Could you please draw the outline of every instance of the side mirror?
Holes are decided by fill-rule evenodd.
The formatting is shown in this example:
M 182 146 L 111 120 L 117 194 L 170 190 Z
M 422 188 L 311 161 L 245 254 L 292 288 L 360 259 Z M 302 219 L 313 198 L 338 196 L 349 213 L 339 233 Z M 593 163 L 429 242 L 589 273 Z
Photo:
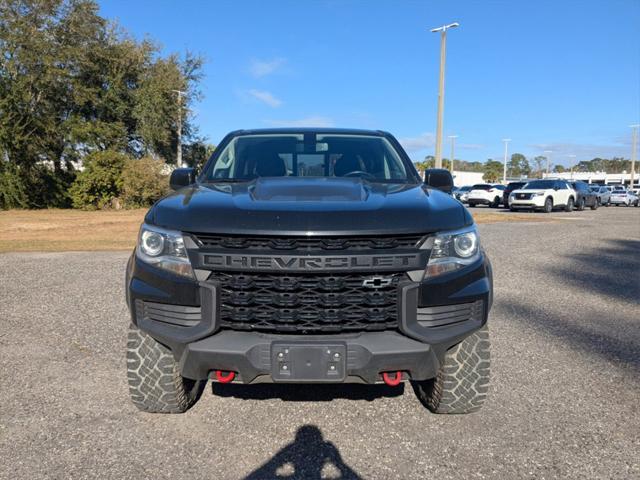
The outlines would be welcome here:
M 433 168 L 425 170 L 425 184 L 432 188 L 440 190 L 446 193 L 451 194 L 453 187 L 453 178 L 451 174 L 448 170 L 444 169 Z
M 171 174 L 170 179 L 170 185 L 171 189 L 176 190 L 194 183 L 196 178 L 196 173 L 194 168 L 179 168 L 174 170 Z

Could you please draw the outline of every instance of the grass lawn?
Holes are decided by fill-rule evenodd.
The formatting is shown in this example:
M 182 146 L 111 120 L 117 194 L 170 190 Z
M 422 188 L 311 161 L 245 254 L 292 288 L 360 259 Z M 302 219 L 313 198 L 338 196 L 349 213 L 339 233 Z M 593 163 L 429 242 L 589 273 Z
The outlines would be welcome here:
M 145 209 L 112 211 L 91 211 L 52 209 L 45 210 L 20 210 L 0 211 L 0 252 L 100 250 L 128 250 L 134 247 L 138 230 L 146 211 Z
M 134 247 L 138 230 L 146 210 L 91 211 L 47 209 L 49 210 L 20 210 L 0 211 L 0 252 L 62 251 L 129 250 Z M 514 213 L 485 208 L 470 209 L 477 223 L 488 223 L 520 221 L 548 221 L 548 219 L 538 215 Z

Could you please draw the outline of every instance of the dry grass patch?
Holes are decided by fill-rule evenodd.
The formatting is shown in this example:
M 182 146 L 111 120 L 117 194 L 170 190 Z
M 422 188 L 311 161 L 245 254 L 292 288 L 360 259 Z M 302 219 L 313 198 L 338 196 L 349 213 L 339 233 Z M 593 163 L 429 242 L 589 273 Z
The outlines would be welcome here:
M 113 211 L 51 210 L 22 210 L 0 211 L 0 252 L 54 251 L 97 250 L 131 250 L 135 245 L 138 230 L 146 211 L 145 209 Z
M 143 220 L 146 209 L 113 211 L 51 210 L 22 210 L 0 211 L 0 252 L 63 251 L 129 250 L 134 247 L 139 227 Z M 516 213 L 491 209 L 474 208 L 469 210 L 477 223 L 520 222 L 524 221 L 531 222 L 552 221 L 548 216 L 528 213 Z
M 500 210 L 476 208 L 468 209 L 477 224 L 521 222 L 544 222 L 553 221 L 553 218 L 546 215 L 535 212 L 530 212 L 516 213 L 505 210 Z

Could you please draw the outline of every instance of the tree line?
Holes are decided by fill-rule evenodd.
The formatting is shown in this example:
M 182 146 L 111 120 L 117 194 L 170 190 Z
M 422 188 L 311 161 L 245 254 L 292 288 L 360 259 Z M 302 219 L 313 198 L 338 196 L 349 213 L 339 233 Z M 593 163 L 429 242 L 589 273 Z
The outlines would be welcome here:
M 566 167 L 560 164 L 554 165 L 549 163 L 549 170 L 554 173 L 560 173 L 568 171 L 581 172 L 590 172 L 605 171 L 609 173 L 619 173 L 631 171 L 631 160 L 615 157 L 611 159 L 594 158 L 588 161 L 581 161 L 574 165 Z M 507 163 L 507 178 L 542 178 L 542 174 L 547 171 L 547 156 L 536 156 L 530 159 L 520 153 L 513 153 Z M 504 171 L 504 162 L 489 159 L 485 162 L 474 161 L 472 162 L 455 159 L 454 164 L 454 170 L 464 172 L 482 172 L 484 181 L 493 183 L 502 179 Z M 436 158 L 428 154 L 422 162 L 415 162 L 416 168 L 421 172 L 428 168 L 434 168 Z M 450 169 L 451 160 L 443 157 L 442 162 L 443 168 Z
M 0 0 L 0 208 L 34 208 L 79 206 L 72 197 L 72 186 L 80 177 L 78 166 L 98 155 L 102 164 L 110 157 L 118 166 L 125 159 L 154 159 L 157 171 L 165 163 L 175 163 L 178 140 L 178 123 L 181 116 L 183 160 L 190 164 L 200 163 L 211 150 L 198 133 L 190 113 L 190 105 L 201 97 L 198 86 L 202 76 L 203 58 L 192 53 L 161 55 L 160 46 L 148 39 L 138 41 L 116 24 L 100 16 L 95 0 Z

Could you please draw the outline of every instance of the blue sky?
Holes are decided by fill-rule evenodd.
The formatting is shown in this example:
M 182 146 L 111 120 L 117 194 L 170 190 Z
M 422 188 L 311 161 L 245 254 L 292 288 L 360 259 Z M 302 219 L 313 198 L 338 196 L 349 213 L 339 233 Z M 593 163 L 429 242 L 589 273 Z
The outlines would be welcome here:
M 445 136 L 457 133 L 456 158 L 484 161 L 488 158 L 503 158 L 501 138 L 512 138 L 510 149 L 532 157 L 550 149 L 553 163 L 566 164 L 595 157 L 630 156 L 630 123 L 640 123 L 640 0 L 432 1 L 244 1 L 191 2 L 102 0 L 101 14 L 116 21 L 140 39 L 147 35 L 160 43 L 166 53 L 189 50 L 204 55 L 207 61 L 202 89 L 205 98 L 193 108 L 197 125 L 210 142 L 215 143 L 233 129 L 292 125 L 354 127 L 388 130 L 400 139 L 412 158 L 417 160 L 434 151 L 440 35 L 429 32 L 429 28 L 457 20 L 462 25 L 448 34 L 446 100 L 444 126 Z M 444 155 L 449 156 L 449 141 L 445 138 Z

